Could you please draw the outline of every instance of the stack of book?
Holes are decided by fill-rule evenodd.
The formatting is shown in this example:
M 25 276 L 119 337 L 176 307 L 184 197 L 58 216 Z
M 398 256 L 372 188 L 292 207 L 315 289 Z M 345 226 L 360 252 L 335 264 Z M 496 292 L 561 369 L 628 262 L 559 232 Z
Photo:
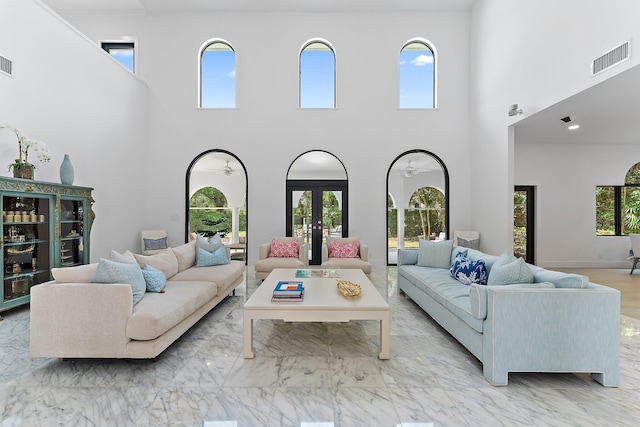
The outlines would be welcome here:
M 274 289 L 272 298 L 272 302 L 292 302 L 303 301 L 304 295 L 304 289 L 302 281 L 280 281 Z

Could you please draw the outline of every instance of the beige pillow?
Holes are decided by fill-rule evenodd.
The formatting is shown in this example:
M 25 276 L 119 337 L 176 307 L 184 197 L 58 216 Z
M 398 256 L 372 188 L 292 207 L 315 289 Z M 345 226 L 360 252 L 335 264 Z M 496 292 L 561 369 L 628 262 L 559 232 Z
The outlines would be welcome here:
M 178 261 L 173 251 L 167 250 L 151 255 L 144 255 L 134 254 L 135 259 L 142 268 L 146 264 L 147 264 L 161 271 L 165 276 L 168 279 L 178 273 Z
M 177 259 L 178 263 L 178 272 L 181 272 L 195 265 L 196 261 L 196 241 L 194 240 L 190 242 L 176 247 L 171 248 Z
M 61 283 L 91 283 L 93 280 L 97 269 L 98 263 L 93 263 L 91 264 L 61 268 L 52 268 L 51 271 L 56 282 Z
M 133 254 L 128 250 L 127 250 L 122 254 L 121 254 L 114 250 L 112 250 L 109 259 L 112 261 L 131 264 L 137 262 Z

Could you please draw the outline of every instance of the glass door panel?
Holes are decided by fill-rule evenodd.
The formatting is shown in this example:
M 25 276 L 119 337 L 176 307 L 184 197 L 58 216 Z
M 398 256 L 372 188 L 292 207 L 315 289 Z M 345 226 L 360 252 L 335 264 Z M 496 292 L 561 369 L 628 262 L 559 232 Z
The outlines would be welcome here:
M 31 286 L 50 280 L 50 255 L 51 251 L 50 238 L 50 228 L 52 223 L 51 212 L 52 203 L 50 197 L 24 197 L 2 196 L 3 221 L 2 256 L 2 264 L 4 269 L 3 280 L 3 303 L 11 301 L 29 295 Z
M 60 266 L 65 267 L 85 264 L 88 260 L 85 260 L 84 249 L 83 223 L 84 215 L 84 206 L 82 200 L 64 199 L 61 202 L 60 239 Z
M 342 198 L 342 191 L 323 191 L 323 212 L 322 216 L 323 230 L 323 243 L 326 243 L 327 234 L 333 237 L 342 237 L 342 220 L 343 220 L 341 204 Z
M 535 209 L 534 200 L 534 186 L 516 186 L 514 193 L 514 256 L 523 258 L 529 263 L 534 264 L 534 213 Z

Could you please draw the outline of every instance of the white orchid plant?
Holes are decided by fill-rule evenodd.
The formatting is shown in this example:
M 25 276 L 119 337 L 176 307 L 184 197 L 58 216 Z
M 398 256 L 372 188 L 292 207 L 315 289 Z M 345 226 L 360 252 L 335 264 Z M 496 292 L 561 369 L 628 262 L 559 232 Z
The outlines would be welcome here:
M 9 170 L 15 170 L 20 168 L 23 166 L 35 166 L 28 161 L 29 155 L 29 151 L 31 148 L 40 162 L 48 162 L 51 160 L 51 156 L 44 142 L 28 138 L 24 135 L 15 127 L 7 125 L 0 125 L 0 130 L 7 129 L 15 133 L 18 140 L 19 156 L 13 163 L 9 164 Z

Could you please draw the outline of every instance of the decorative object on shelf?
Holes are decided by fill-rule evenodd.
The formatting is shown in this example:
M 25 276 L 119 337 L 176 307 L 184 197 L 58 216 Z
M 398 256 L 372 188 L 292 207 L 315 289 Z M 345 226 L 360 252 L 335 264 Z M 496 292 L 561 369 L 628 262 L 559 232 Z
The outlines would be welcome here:
M 337 280 L 337 289 L 343 296 L 348 297 L 356 297 L 360 295 L 361 291 L 361 287 L 359 285 L 347 280 Z
M 5 125 L 0 125 L 0 130 L 5 129 L 5 128 L 14 132 L 18 140 L 19 157 L 14 162 L 9 165 L 9 170 L 12 170 L 14 178 L 33 179 L 35 166 L 28 161 L 29 149 L 32 147 L 37 157 L 41 162 L 48 162 L 51 158 L 46 146 L 44 142 L 30 139 L 25 136 L 17 129 L 11 126 Z
M 65 154 L 63 161 L 60 167 L 60 179 L 62 184 L 67 185 L 72 185 L 74 180 L 74 169 L 68 154 Z

